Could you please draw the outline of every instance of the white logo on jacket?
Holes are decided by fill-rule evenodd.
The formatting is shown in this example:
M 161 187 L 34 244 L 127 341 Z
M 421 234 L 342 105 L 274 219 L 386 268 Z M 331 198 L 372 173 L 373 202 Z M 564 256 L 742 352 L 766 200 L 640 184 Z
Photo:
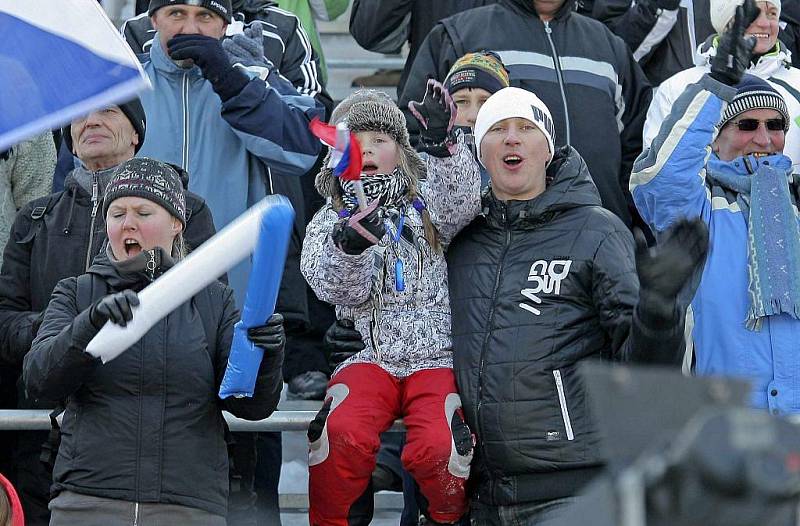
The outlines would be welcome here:
M 535 304 L 541 304 L 543 300 L 537 295 L 541 293 L 559 295 L 562 280 L 568 275 L 572 262 L 571 260 L 554 260 L 549 262 L 544 260 L 538 260 L 531 265 L 528 277 L 528 282 L 532 282 L 536 285 L 531 288 L 523 288 L 520 293 Z M 519 306 L 537 316 L 541 314 L 540 310 L 525 302 L 521 302 Z

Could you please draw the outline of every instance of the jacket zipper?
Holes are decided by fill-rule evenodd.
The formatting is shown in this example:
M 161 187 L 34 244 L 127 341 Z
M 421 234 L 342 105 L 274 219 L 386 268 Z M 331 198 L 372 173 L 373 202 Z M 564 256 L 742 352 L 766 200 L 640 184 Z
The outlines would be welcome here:
M 481 420 L 480 416 L 480 412 L 482 404 L 483 372 L 485 364 L 485 360 L 490 332 L 490 328 L 493 321 L 495 310 L 495 300 L 497 296 L 499 288 L 504 259 L 510 245 L 511 237 L 511 230 L 506 223 L 506 213 L 504 209 L 502 216 L 502 222 L 506 232 L 506 236 L 498 266 L 491 298 L 491 307 L 489 313 L 486 333 L 481 351 L 478 375 L 478 389 L 476 407 L 476 414 L 475 433 L 476 437 L 481 437 L 480 424 Z M 478 444 L 481 449 L 484 458 L 488 458 L 485 452 L 483 439 L 478 438 Z M 490 479 L 490 487 L 493 483 Z M 490 492 L 494 492 L 490 488 Z
M 184 73 L 182 81 L 182 99 L 183 121 L 183 137 L 182 154 L 181 167 L 188 172 L 189 168 L 188 166 L 189 158 L 189 83 L 188 74 Z
M 568 441 L 574 440 L 574 435 L 569 414 L 560 370 L 556 369 L 553 372 L 558 395 L 561 412 L 565 427 Z
M 99 204 L 99 183 L 97 174 L 93 173 L 92 190 L 92 205 L 90 225 L 89 239 L 85 261 L 85 271 L 88 271 L 91 261 L 91 257 L 96 217 Z
M 566 142 L 567 145 L 571 145 L 570 120 L 568 107 L 564 84 L 563 75 L 560 64 L 560 58 L 557 52 L 552 39 L 552 31 L 548 20 L 543 22 L 547 37 L 552 53 L 553 62 L 556 70 L 557 78 L 561 94 L 565 118 Z
M 133 526 L 138 526 L 139 522 L 139 503 L 135 501 L 134 514 L 134 519 Z

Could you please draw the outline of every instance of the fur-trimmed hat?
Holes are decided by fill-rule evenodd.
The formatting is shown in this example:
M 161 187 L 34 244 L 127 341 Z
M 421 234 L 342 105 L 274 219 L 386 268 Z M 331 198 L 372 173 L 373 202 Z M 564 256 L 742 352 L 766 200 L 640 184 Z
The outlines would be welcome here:
M 425 174 L 425 164 L 410 144 L 405 116 L 390 97 L 381 91 L 371 90 L 359 90 L 348 97 L 334 109 L 329 122 L 334 125 L 344 122 L 352 132 L 374 131 L 386 133 L 400 146 L 400 154 L 404 159 L 408 173 L 403 174 L 409 178 L 407 186 L 411 192 L 416 192 L 416 181 Z M 315 182 L 316 189 L 324 197 L 340 198 L 341 188 L 337 179 L 333 174 L 333 170 L 327 166 L 331 155 L 329 151 L 322 169 L 317 176 Z

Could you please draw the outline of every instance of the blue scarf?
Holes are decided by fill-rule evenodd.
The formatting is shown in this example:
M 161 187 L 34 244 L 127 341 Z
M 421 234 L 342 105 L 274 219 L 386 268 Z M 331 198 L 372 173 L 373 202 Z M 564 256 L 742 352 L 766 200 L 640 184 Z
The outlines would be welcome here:
M 757 331 L 761 329 L 764 317 L 784 313 L 800 320 L 800 229 L 789 191 L 789 177 L 791 173 L 791 161 L 783 155 L 772 155 L 759 158 L 748 156 L 730 162 L 710 161 L 708 175 L 712 183 L 737 193 L 737 202 L 748 224 L 748 263 L 750 304 L 745 322 L 749 330 Z M 734 167 L 750 165 L 753 175 Z

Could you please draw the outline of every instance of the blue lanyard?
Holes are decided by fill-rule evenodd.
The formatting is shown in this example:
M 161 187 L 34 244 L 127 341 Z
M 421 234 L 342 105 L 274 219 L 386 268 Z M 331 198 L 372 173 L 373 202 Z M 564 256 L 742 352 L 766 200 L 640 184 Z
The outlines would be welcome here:
M 402 260 L 399 256 L 398 252 L 395 247 L 396 262 L 395 260 L 395 284 L 397 292 L 401 292 L 405 290 L 404 273 L 404 264 Z M 400 239 L 404 225 L 405 219 L 405 209 L 403 209 L 400 218 L 397 229 L 393 237 L 393 242 L 397 245 Z

